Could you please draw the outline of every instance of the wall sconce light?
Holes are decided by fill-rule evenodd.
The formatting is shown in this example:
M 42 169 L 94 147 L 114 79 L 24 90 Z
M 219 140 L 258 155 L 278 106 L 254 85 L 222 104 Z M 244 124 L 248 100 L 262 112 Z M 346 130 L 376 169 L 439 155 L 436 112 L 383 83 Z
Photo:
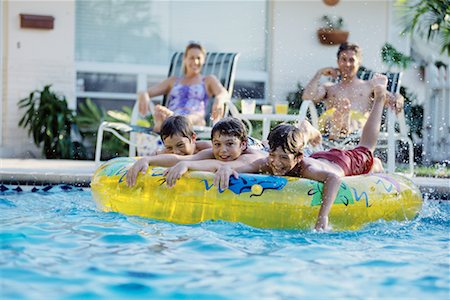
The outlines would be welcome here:
M 54 27 L 54 17 L 52 16 L 40 15 L 24 14 L 20 14 L 20 24 L 21 28 L 25 28 L 44 29 L 53 29 Z

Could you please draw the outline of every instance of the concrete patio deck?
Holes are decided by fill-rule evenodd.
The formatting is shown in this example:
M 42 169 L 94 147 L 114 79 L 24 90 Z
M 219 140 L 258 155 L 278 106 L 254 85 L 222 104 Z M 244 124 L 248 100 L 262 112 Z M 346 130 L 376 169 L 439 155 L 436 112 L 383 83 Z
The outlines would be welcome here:
M 0 159 L 0 183 L 11 184 L 27 184 L 31 185 L 50 184 L 74 184 L 82 186 L 89 186 L 93 174 L 96 168 L 94 161 L 58 160 L 22 159 Z M 435 193 L 441 194 L 445 200 L 450 200 L 450 179 L 446 178 L 414 177 L 411 179 L 418 185 L 422 192 Z

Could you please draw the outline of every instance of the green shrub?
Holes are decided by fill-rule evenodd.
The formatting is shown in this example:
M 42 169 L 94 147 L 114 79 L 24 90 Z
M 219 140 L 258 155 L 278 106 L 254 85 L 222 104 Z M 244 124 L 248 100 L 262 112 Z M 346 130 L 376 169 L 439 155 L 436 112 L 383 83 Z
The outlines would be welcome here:
M 73 142 L 71 138 L 72 126 L 74 119 L 74 114 L 72 110 L 68 108 L 67 101 L 64 96 L 59 96 L 50 90 L 51 85 L 46 85 L 41 91 L 37 90 L 30 93 L 28 97 L 20 100 L 18 104 L 19 108 L 27 110 L 18 123 L 20 127 L 28 128 L 28 136 L 32 135 L 34 143 L 39 147 L 43 144 L 42 152 L 45 157 L 51 159 L 69 159 L 78 157 L 84 152 L 81 146 Z

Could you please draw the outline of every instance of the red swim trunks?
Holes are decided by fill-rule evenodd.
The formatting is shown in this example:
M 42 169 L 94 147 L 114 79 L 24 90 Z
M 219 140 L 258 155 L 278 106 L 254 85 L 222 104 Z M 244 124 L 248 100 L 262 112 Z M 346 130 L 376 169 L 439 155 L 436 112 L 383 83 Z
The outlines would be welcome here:
M 343 170 L 346 176 L 366 174 L 369 172 L 373 164 L 373 154 L 367 147 L 359 146 L 351 150 L 347 150 L 331 149 L 327 151 L 321 151 L 314 153 L 309 157 L 314 158 L 318 158 L 325 159 L 334 163 L 340 166 Z

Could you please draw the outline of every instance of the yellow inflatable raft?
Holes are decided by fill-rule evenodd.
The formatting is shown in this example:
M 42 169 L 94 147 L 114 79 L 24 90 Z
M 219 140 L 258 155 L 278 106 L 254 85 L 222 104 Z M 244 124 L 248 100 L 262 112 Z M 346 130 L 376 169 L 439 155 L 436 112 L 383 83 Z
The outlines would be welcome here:
M 157 167 L 150 167 L 146 175 L 140 174 L 136 185 L 132 188 L 127 187 L 125 177 L 130 166 L 136 161 L 132 158 L 117 158 L 107 162 L 96 170 L 91 183 L 93 196 L 99 208 L 108 212 L 115 212 L 161 220 L 182 224 L 192 224 L 208 220 L 221 220 L 242 223 L 261 228 L 284 229 L 310 229 L 314 226 L 321 202 L 323 184 L 311 180 L 289 177 L 249 174 L 241 174 L 238 179 L 230 178 L 230 189 L 221 192 L 213 184 L 213 174 L 206 172 L 189 172 L 172 188 L 167 188 L 162 172 L 165 168 Z M 410 220 L 416 216 L 422 205 L 422 196 L 417 187 L 408 179 L 398 175 L 372 174 L 372 175 L 345 177 L 330 213 L 330 223 L 334 230 L 355 230 L 367 223 L 382 219 L 387 220 Z

